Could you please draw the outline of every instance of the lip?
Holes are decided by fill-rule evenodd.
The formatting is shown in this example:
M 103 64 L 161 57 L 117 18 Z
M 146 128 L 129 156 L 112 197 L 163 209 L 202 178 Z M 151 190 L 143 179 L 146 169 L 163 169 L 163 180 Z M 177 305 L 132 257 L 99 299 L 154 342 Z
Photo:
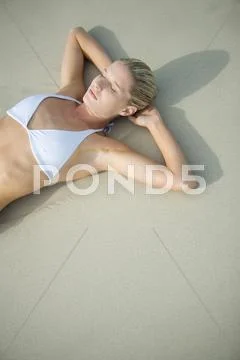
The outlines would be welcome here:
M 92 96 L 93 97 L 97 100 L 97 98 L 91 89 L 90 88 L 90 93 Z

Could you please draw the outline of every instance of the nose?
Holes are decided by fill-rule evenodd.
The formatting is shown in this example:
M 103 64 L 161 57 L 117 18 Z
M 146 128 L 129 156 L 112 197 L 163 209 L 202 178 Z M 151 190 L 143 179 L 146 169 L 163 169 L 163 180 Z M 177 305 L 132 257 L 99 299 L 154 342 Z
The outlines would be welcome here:
M 101 85 L 100 87 L 98 82 L 96 83 L 95 84 L 94 88 L 96 92 L 99 92 L 101 88 Z
M 104 84 L 103 84 L 105 79 L 101 77 L 99 77 L 95 83 L 94 88 L 96 92 L 97 95 L 103 88 L 104 86 Z

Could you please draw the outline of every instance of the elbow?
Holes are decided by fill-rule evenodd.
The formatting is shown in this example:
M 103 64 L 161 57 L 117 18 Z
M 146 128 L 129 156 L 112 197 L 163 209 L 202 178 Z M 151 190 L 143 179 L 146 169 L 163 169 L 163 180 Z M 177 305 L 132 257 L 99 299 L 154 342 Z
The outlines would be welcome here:
M 80 32 L 85 31 L 83 27 L 79 26 L 78 27 L 74 27 L 70 29 L 69 33 L 73 35 L 75 35 Z
M 172 189 L 174 191 L 179 192 L 183 192 L 187 193 L 186 189 L 190 189 L 192 190 L 197 189 L 199 188 L 199 184 L 198 182 L 194 180 L 182 181 L 182 179 L 179 179 L 173 184 Z
M 202 192 L 202 189 L 203 183 L 196 180 L 199 179 L 199 175 L 198 177 L 192 176 L 187 180 L 183 180 L 182 176 L 179 174 L 174 174 L 168 169 L 167 168 L 168 171 L 163 175 L 162 170 L 163 172 L 162 168 L 156 175 L 153 182 L 151 182 L 151 186 L 155 187 L 156 188 L 163 188 L 167 191 L 171 190 L 177 192 L 183 192 L 187 194 L 198 194 Z M 198 190 L 195 193 L 194 190 Z M 166 168 L 163 169 L 166 170 Z

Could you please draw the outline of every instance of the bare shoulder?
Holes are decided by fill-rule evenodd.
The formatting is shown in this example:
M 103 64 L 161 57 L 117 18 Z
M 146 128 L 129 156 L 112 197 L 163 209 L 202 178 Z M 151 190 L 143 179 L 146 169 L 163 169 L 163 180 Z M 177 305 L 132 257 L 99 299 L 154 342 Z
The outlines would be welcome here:
M 96 154 L 100 155 L 106 152 L 117 150 L 122 150 L 130 148 L 127 145 L 120 141 L 116 139 L 112 138 L 108 136 L 105 136 L 103 132 L 98 132 L 100 133 L 95 133 L 89 136 L 88 135 L 87 141 L 83 141 L 82 145 L 81 143 L 82 150 L 93 150 Z
M 101 133 L 96 133 L 92 134 L 85 139 L 81 144 L 79 149 L 81 154 L 84 158 L 82 160 L 90 164 L 100 171 L 103 171 L 105 168 L 104 162 L 105 163 L 106 154 L 122 151 L 125 151 L 130 148 L 122 142 L 118 140 L 104 135 L 102 131 Z
M 129 146 L 122 142 L 114 138 L 107 136 L 106 136 L 102 133 L 98 133 L 97 135 L 96 133 L 93 135 L 96 135 L 92 140 L 96 145 L 98 152 L 99 153 L 103 153 L 107 152 L 120 150 L 129 149 Z

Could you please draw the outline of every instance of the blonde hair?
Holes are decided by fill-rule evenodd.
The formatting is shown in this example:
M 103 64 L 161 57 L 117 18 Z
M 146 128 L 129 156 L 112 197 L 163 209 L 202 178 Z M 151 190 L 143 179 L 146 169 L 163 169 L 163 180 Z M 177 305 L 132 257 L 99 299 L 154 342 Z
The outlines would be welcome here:
M 140 59 L 132 58 L 121 58 L 118 60 L 127 66 L 134 80 L 134 84 L 131 89 L 130 94 L 131 94 L 131 98 L 128 103 L 128 105 L 136 106 L 138 112 L 139 111 L 149 106 L 156 97 L 159 91 L 158 87 L 157 87 L 153 73 L 150 67 Z

